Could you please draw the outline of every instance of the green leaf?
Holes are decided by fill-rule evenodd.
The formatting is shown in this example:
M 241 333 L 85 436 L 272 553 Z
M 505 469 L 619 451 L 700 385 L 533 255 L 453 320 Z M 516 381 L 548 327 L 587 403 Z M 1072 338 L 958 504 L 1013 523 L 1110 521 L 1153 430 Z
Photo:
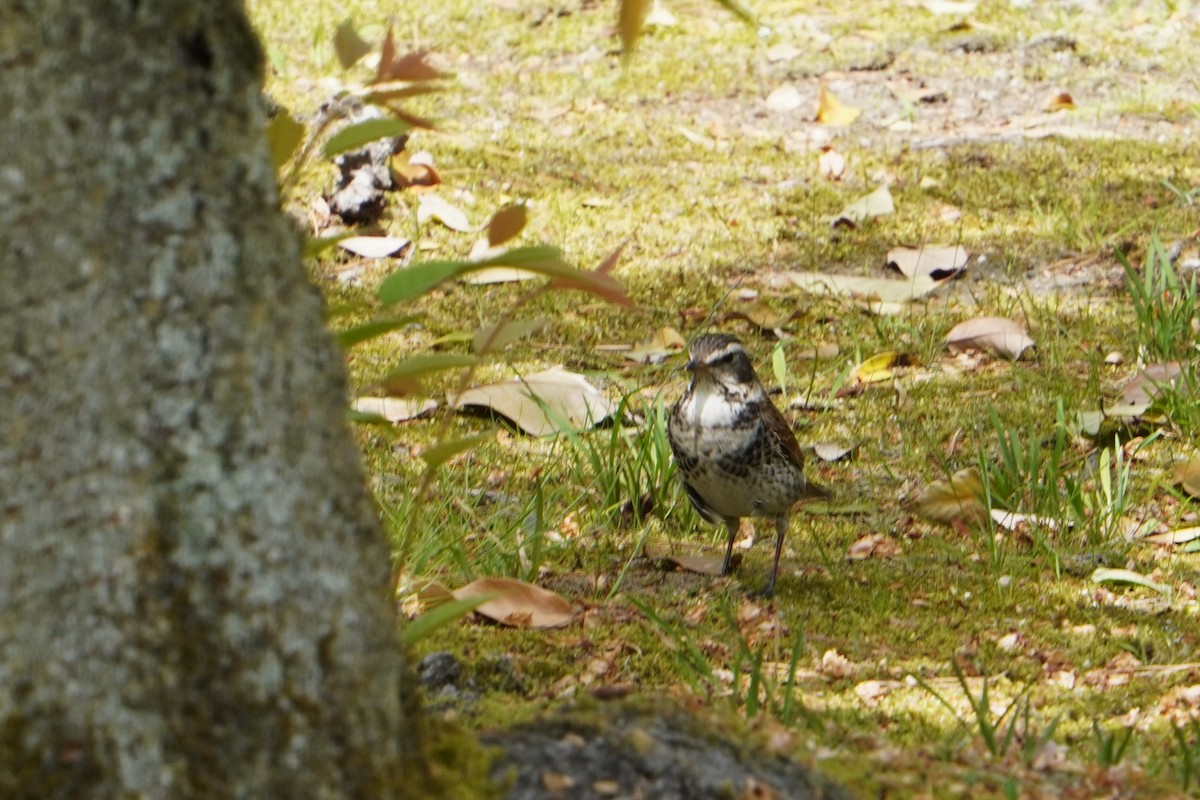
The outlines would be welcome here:
M 403 646 L 409 647 L 427 637 L 439 629 L 463 617 L 479 606 L 495 598 L 497 594 L 487 594 L 459 600 L 455 599 L 449 600 L 427 611 L 403 627 L 400 636 Z
M 756 18 L 753 15 L 746 7 L 736 0 L 714 0 L 719 4 L 748 24 L 757 24 Z
M 342 153 L 353 150 L 380 139 L 401 135 L 412 127 L 408 124 L 393 117 L 387 117 L 367 120 L 347 126 L 335 134 L 326 142 L 323 151 L 326 156 L 331 158 Z
M 390 421 L 378 414 L 361 412 L 350 408 L 347 413 L 347 419 L 351 422 L 361 424 L 376 424 L 391 425 Z
M 306 130 L 305 125 L 299 122 L 285 111 L 277 115 L 269 121 L 266 127 L 266 136 L 273 166 L 277 171 L 294 155 L 303 140 Z
M 418 377 L 430 373 L 451 369 L 475 366 L 481 363 L 481 359 L 471 355 L 447 353 L 436 353 L 416 356 L 406 360 L 388 374 L 387 380 Z
M 303 248 L 303 256 L 306 258 L 312 258 L 335 246 L 341 241 L 356 234 L 348 232 L 325 237 L 314 238 L 310 238 L 305 241 Z
M 431 469 L 441 465 L 454 456 L 463 451 L 469 449 L 494 437 L 494 432 L 487 432 L 478 435 L 436 444 L 421 452 L 421 457 Z
M 482 355 L 488 353 L 501 351 L 509 344 L 536 332 L 546 325 L 547 321 L 543 317 L 529 320 L 511 320 L 492 326 L 480 329 L 472 339 L 472 348 L 475 353 Z
M 415 314 L 389 319 L 375 321 L 354 327 L 337 334 L 337 341 L 343 349 L 348 349 L 355 345 L 403 327 L 422 317 L 420 314 Z
M 1156 582 L 1145 576 L 1127 569 L 1098 568 L 1091 574 L 1091 580 L 1098 583 L 1109 582 L 1129 583 L 1147 588 L 1164 595 L 1170 595 L 1173 587 Z
M 357 32 L 351 19 L 346 19 L 338 27 L 333 40 L 334 49 L 341 65 L 344 69 L 348 69 L 356 63 L 371 50 L 371 46 L 361 38 Z
M 432 261 L 415 264 L 392 273 L 382 282 L 377 290 L 377 297 L 383 303 L 392 304 L 413 299 L 424 294 L 443 282 L 457 276 L 471 267 L 470 262 L 456 261 Z

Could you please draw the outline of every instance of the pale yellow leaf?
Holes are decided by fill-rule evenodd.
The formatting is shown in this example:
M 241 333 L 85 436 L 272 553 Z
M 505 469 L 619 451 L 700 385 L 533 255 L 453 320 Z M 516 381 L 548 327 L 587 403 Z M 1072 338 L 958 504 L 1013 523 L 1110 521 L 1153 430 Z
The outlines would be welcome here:
M 765 101 L 768 109 L 775 112 L 782 113 L 795 110 L 803 105 L 803 100 L 797 88 L 789 83 L 781 85 L 770 92 Z
M 819 88 L 818 109 L 816 119 L 817 123 L 833 126 L 844 126 L 849 125 L 859 118 L 862 112 L 861 108 L 848 105 L 844 103 L 838 98 L 822 83 Z
M 664 326 L 656 331 L 650 339 L 633 347 L 624 354 L 625 358 L 638 363 L 651 364 L 661 363 L 669 356 L 679 353 L 686 347 L 686 342 L 680 333 L 674 328 L 670 326 Z
M 410 240 L 402 238 L 385 236 L 351 236 L 338 241 L 337 246 L 351 253 L 366 258 L 379 259 L 397 255 L 411 244 Z
M 437 403 L 431 399 L 386 397 L 360 397 L 355 400 L 352 406 L 355 411 L 365 414 L 375 414 L 390 422 L 397 423 L 410 420 L 428 413 L 437 408 Z
M 1177 464 L 1173 470 L 1173 482 L 1179 484 L 1191 497 L 1200 497 L 1200 457 L 1194 456 L 1187 461 Z

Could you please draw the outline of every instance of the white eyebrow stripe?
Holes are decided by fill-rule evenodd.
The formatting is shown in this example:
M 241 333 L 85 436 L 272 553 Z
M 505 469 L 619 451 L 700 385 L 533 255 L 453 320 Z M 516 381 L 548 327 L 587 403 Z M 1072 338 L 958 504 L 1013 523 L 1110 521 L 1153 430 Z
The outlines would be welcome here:
M 744 352 L 743 347 L 736 342 L 731 342 L 719 350 L 714 351 L 703 358 L 704 363 L 712 363 L 725 357 L 740 352 Z

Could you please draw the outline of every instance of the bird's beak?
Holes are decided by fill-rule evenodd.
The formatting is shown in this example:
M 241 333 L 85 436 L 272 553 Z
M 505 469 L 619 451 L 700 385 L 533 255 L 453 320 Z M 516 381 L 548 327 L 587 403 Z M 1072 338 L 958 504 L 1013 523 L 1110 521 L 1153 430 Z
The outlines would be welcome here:
M 685 363 L 684 368 L 689 372 L 695 372 L 698 366 L 699 366 L 695 360 L 689 358 L 689 360 Z

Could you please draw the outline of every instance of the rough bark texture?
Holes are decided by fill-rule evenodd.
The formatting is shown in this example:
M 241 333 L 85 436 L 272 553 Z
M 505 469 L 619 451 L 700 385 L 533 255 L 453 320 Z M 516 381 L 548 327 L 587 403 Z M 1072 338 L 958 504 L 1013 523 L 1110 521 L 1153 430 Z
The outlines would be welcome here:
M 411 743 L 394 612 L 385 598 L 388 560 L 344 418 L 344 379 L 340 356 L 322 328 L 320 298 L 305 279 L 296 235 L 279 211 L 261 132 L 259 45 L 236 0 L 0 0 L 0 798 L 395 798 Z

